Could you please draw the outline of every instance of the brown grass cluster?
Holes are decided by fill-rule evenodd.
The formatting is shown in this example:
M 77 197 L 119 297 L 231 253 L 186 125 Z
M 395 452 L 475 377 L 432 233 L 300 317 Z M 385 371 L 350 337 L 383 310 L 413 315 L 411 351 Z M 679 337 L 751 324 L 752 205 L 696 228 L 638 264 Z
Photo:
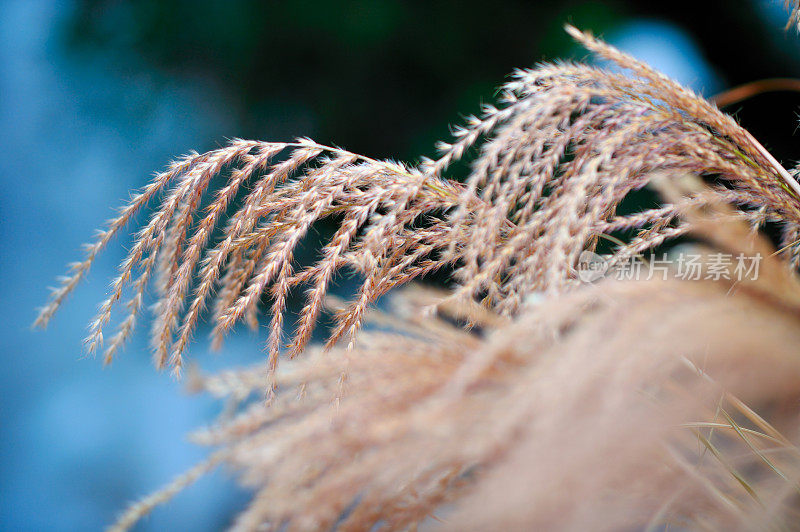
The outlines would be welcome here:
M 470 117 L 450 144 L 441 143 L 441 157 L 414 168 L 369 158 L 302 139 L 293 144 L 235 140 L 230 145 L 202 155 L 190 154 L 159 174 L 88 247 L 86 260 L 76 263 L 36 322 L 43 327 L 89 268 L 94 258 L 140 209 L 162 194 L 162 202 L 138 236 L 94 322 L 87 342 L 90 352 L 103 344 L 103 330 L 129 284 L 132 289 L 127 315 L 105 350 L 107 363 L 130 335 L 154 273 L 159 297 L 152 334 L 156 366 L 181 369 L 185 348 L 212 295 L 215 345 L 241 319 L 255 325 L 259 302 L 264 294 L 271 299 L 268 349 L 271 369 L 276 367 L 283 340 L 285 305 L 290 289 L 307 286 L 307 299 L 290 346 L 294 355 L 306 346 L 332 277 L 339 269 L 350 268 L 364 277 L 357 298 L 340 312 L 329 345 L 355 332 L 368 305 L 394 287 L 449 264 L 458 265 L 456 298 L 478 298 L 504 315 L 514 315 L 530 292 L 561 289 L 575 281 L 570 271 L 581 251 L 593 247 L 602 235 L 636 229 L 639 234 L 615 253 L 620 260 L 686 233 L 687 226 L 676 223 L 677 210 L 668 206 L 617 217 L 615 208 L 630 191 L 644 187 L 654 171 L 683 171 L 717 178 L 715 192 L 744 207 L 756 224 L 768 220 L 784 223 L 784 244 L 797 262 L 800 185 L 745 129 L 711 104 L 633 58 L 569 26 L 568 31 L 588 49 L 630 71 L 631 77 L 588 65 L 558 64 L 517 72 L 501 93 L 502 107 L 486 106 L 482 118 Z M 295 272 L 293 254 L 316 220 L 338 215 L 342 223 L 313 266 Z M 481 146 L 465 187 L 442 178 L 443 170 L 477 144 Z M 229 177 L 203 210 L 199 208 L 211 179 L 230 167 Z M 239 208 L 223 222 L 234 199 L 247 184 L 251 186 Z M 225 225 L 221 239 L 211 244 L 216 226 Z
M 316 350 L 278 371 L 279 391 L 270 405 L 263 404 L 264 367 L 193 376 L 191 387 L 226 400 L 228 407 L 216 424 L 193 435 L 194 442 L 218 448 L 209 461 L 131 509 L 119 521 L 122 529 L 221 460 L 233 468 L 257 494 L 232 527 L 237 530 L 402 530 L 416 527 L 451 530 L 646 530 L 669 526 L 693 530 L 793 530 L 800 519 L 800 418 L 796 412 L 800 393 L 800 281 L 772 254 L 770 245 L 720 207 L 686 202 L 686 220 L 708 249 L 768 256 L 758 279 L 740 283 L 701 281 L 606 282 L 528 304 L 513 321 L 477 306 L 441 305 L 438 319 L 420 312 L 442 298 L 427 290 L 406 290 L 394 296 L 389 313 L 368 310 L 366 319 L 377 327 L 363 331 L 355 349 Z M 457 325 L 465 319 L 479 326 L 469 331 Z
M 800 260 L 800 184 L 748 131 L 707 101 L 630 56 L 570 26 L 567 31 L 596 56 L 621 68 L 625 73 L 583 64 L 559 63 L 518 71 L 500 92 L 500 102 L 454 130 L 454 140 L 440 145 L 440 157 L 412 166 L 376 160 L 305 139 L 287 143 L 235 140 L 223 148 L 178 159 L 130 202 L 89 247 L 36 320 L 43 327 L 89 269 L 95 257 L 139 211 L 157 204 L 122 264 L 86 342 L 92 352 L 103 343 L 103 329 L 128 290 L 127 311 L 105 352 L 107 363 L 130 335 L 151 283 L 158 292 L 152 335 L 156 365 L 180 372 L 186 348 L 198 323 L 209 313 L 216 345 L 239 320 L 257 327 L 260 301 L 269 300 L 268 365 L 214 375 L 193 375 L 192 386 L 228 401 L 217 423 L 193 436 L 197 442 L 217 448 L 211 458 L 128 510 L 116 525 L 123 530 L 219 463 L 227 463 L 256 494 L 233 528 L 245 530 L 350 530 L 436 528 L 456 530 L 519 529 L 609 530 L 658 528 L 790 530 L 800 521 L 800 418 L 796 412 L 800 389 L 800 286 L 795 270 Z M 696 239 L 700 253 L 760 254 L 764 259 L 757 279 L 579 283 L 574 269 L 580 253 L 607 239 L 618 242 L 609 259 L 617 264 L 686 234 Z M 388 314 L 370 308 L 371 303 L 394 288 L 447 266 L 458 285 L 447 294 L 408 288 L 392 296 Z M 330 217 L 338 226 L 313 265 L 299 266 L 294 256 L 315 223 Z M 287 298 L 297 288 L 307 293 L 289 348 L 289 358 L 305 350 L 306 356 L 277 368 L 284 341 Z M 619 214 L 621 201 L 651 183 L 666 200 L 655 208 Z M 347 303 L 327 295 L 333 276 L 348 269 L 361 279 L 355 299 Z M 324 310 L 333 313 L 337 321 L 326 347 L 307 347 L 313 327 Z M 445 178 L 448 166 L 463 159 L 473 168 L 464 185 Z M 780 228 L 779 252 L 758 233 L 766 222 Z M 352 339 L 364 320 L 373 326 Z M 225 183 L 210 195 L 214 178 Z M 347 349 L 335 344 L 349 336 Z

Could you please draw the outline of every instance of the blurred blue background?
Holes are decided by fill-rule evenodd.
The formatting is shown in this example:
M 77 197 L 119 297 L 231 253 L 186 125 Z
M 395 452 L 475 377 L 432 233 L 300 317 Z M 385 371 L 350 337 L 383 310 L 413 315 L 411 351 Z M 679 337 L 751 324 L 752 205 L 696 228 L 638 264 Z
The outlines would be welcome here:
M 82 354 L 81 338 L 130 240 L 123 237 L 99 258 L 90 275 L 44 332 L 30 330 L 36 309 L 47 300 L 47 288 L 80 253 L 80 246 L 153 172 L 192 148 L 204 152 L 235 136 L 279 141 L 303 134 L 368 155 L 409 160 L 432 154 L 434 140 L 447 137 L 448 124 L 479 108 L 512 69 L 559 57 L 584 57 L 560 30 L 565 20 L 592 30 L 706 95 L 733 85 L 765 77 L 800 77 L 799 38 L 782 30 L 786 15 L 782 0 L 664 2 L 606 1 L 516 2 L 383 2 L 113 1 L 0 0 L 0 291 L 0 391 L 0 530 L 95 530 L 109 524 L 126 503 L 152 491 L 202 458 L 206 451 L 188 443 L 184 434 L 210 421 L 220 406 L 206 398 L 186 396 L 180 384 L 152 369 L 143 330 L 109 369 Z M 216 530 L 226 527 L 248 496 L 222 471 L 198 483 L 140 524 L 139 530 Z M 798 158 L 796 94 L 773 94 L 742 103 L 731 111 L 787 164 Z M 209 354 L 201 329 L 191 357 L 206 369 L 260 361 L 260 341 L 246 331 L 233 336 L 221 355 Z

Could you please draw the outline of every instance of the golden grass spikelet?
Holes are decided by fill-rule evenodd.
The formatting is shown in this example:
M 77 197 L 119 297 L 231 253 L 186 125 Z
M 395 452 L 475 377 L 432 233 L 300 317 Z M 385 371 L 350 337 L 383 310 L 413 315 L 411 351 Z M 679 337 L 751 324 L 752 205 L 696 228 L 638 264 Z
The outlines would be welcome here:
M 768 215 L 795 227 L 800 221 L 800 185 L 746 130 L 705 100 L 642 63 L 570 25 L 566 30 L 590 51 L 630 72 L 631 76 L 613 73 L 597 67 L 562 63 L 517 72 L 502 94 L 504 109 L 488 108 L 483 118 L 471 120 L 459 133 L 459 142 L 446 146 L 441 161 L 453 161 L 480 137 L 486 137 L 464 192 L 464 198 L 477 194 L 484 200 L 475 208 L 462 202 L 452 217 L 454 235 L 449 248 L 449 258 L 463 265 L 457 274 L 463 285 L 456 295 L 464 297 L 485 296 L 486 301 L 504 313 L 513 314 L 529 292 L 539 290 L 559 291 L 575 281 L 569 270 L 584 249 L 593 247 L 615 212 L 617 205 L 631 191 L 643 187 L 654 170 L 688 171 L 720 180 L 719 193 L 739 192 L 740 205 L 763 208 Z M 623 255 L 653 247 L 686 231 L 670 226 L 667 214 L 654 212 L 649 220 L 638 214 L 614 221 L 617 226 L 642 228 L 641 238 L 631 244 L 636 249 L 620 250 Z
M 389 286 L 427 272 L 421 260 L 438 247 L 434 240 L 442 234 L 435 225 L 418 234 L 405 228 L 421 215 L 443 212 L 456 204 L 460 186 L 440 179 L 424 180 L 420 173 L 395 163 L 378 161 L 303 139 L 293 143 L 270 143 L 234 140 L 228 147 L 205 155 L 192 155 L 159 176 L 110 226 L 90 250 L 88 258 L 43 311 L 36 324 L 44 325 L 91 263 L 98 250 L 128 221 L 135 209 L 141 208 L 172 181 L 177 181 L 137 237 L 93 323 L 86 343 L 91 352 L 102 344 L 103 330 L 126 287 L 132 284 L 134 294 L 128 304 L 129 313 L 107 349 L 105 359 L 107 363 L 132 332 L 150 277 L 156 270 L 160 295 L 152 335 L 157 367 L 171 366 L 176 373 L 181 370 L 183 353 L 208 300 L 220 283 L 223 305 L 216 307 L 217 339 L 255 308 L 265 291 L 273 294 L 273 315 L 268 344 L 270 367 L 275 368 L 282 343 L 284 305 L 288 290 L 304 283 L 313 283 L 293 350 L 300 352 L 306 344 L 333 274 L 344 266 L 365 272 L 379 261 L 389 275 L 369 291 L 362 292 L 366 305 Z M 323 258 L 315 265 L 294 276 L 292 263 L 294 250 L 315 222 L 331 215 L 343 216 L 343 226 L 323 252 Z M 399 202 L 403 202 L 402 216 L 383 230 L 400 252 L 374 259 L 362 240 L 358 241 L 359 231 L 384 219 L 381 211 Z M 248 181 L 255 181 L 239 210 L 229 217 L 221 241 L 209 247 L 209 241 L 231 202 Z M 228 167 L 232 167 L 226 185 L 215 194 L 197 223 L 193 219 L 211 179 Z M 286 150 L 290 155 L 274 165 L 271 160 Z M 358 317 L 347 320 L 349 330 L 357 326 Z M 405 198 L 412 187 L 417 189 L 412 198 Z M 258 179 L 257 172 L 267 172 Z
M 124 513 L 115 528 L 125 529 L 221 462 L 233 468 L 256 496 L 233 525 L 240 530 L 394 529 L 637 529 L 666 526 L 694 529 L 788 529 L 800 520 L 800 422 L 795 409 L 800 392 L 800 280 L 800 184 L 752 135 L 711 103 L 634 58 L 569 25 L 566 31 L 597 57 L 621 68 L 625 74 L 586 64 L 554 63 L 516 72 L 493 105 L 455 129 L 453 141 L 439 144 L 440 155 L 416 166 L 378 160 L 303 138 L 289 143 L 234 140 L 220 149 L 181 158 L 155 177 L 87 247 L 85 261 L 74 264 L 35 323 L 44 327 L 102 249 L 140 210 L 157 203 L 121 265 L 86 339 L 90 352 L 102 346 L 104 330 L 126 291 L 132 292 L 124 316 L 104 355 L 108 363 L 132 333 L 149 285 L 155 284 L 157 297 L 151 335 L 156 366 L 180 372 L 196 326 L 210 313 L 215 347 L 240 320 L 255 328 L 262 299 L 270 301 L 266 365 L 212 375 L 192 374 L 191 387 L 229 401 L 217 423 L 193 435 L 196 442 L 216 448 L 210 458 Z M 758 279 L 580 283 L 574 270 L 580 254 L 606 239 L 618 243 L 607 259 L 614 265 L 686 234 L 703 243 L 694 246 L 705 262 L 716 252 L 763 256 Z M 446 294 L 407 287 L 389 299 L 386 314 L 369 306 L 392 289 L 445 267 L 452 267 L 457 286 Z M 318 221 L 333 218 L 338 225 L 312 265 L 298 265 L 297 250 Z M 281 365 L 288 294 L 302 288 L 307 294 L 287 354 L 307 356 Z M 617 212 L 629 193 L 650 185 L 661 192 L 663 204 L 629 213 Z M 343 302 L 327 293 L 333 278 L 344 269 L 360 277 L 354 300 Z M 337 319 L 326 345 L 306 349 L 319 316 L 327 309 Z M 446 179 L 448 167 L 458 160 L 472 164 L 465 184 Z M 766 222 L 777 226 L 779 251 L 758 232 Z M 363 321 L 375 325 L 357 335 Z M 210 193 L 218 176 L 225 184 Z
M 312 351 L 305 358 L 282 366 L 276 377 L 280 386 L 270 406 L 260 400 L 264 366 L 207 376 L 193 375 L 191 386 L 240 405 L 236 414 L 194 434 L 194 442 L 212 446 L 257 494 L 232 527 L 237 530 L 368 530 L 378 525 L 391 530 L 413 528 L 454 530 L 637 529 L 669 525 L 690 529 L 790 529 L 800 516 L 800 423 L 794 405 L 800 393 L 800 359 L 795 346 L 800 339 L 800 280 L 770 253 L 771 247 L 723 206 L 713 202 L 701 206 L 681 199 L 688 190 L 681 179 L 657 185 L 673 200 L 709 250 L 766 254 L 760 278 L 742 282 L 688 281 L 604 282 L 528 305 L 513 321 L 470 307 L 456 307 L 460 320 L 468 316 L 481 330 L 477 333 L 418 311 L 442 297 L 422 290 L 397 293 L 390 316 L 371 310 L 368 318 L 381 326 L 394 324 L 394 332 L 363 331 L 354 350 Z M 135 505 L 122 519 L 126 523 L 144 512 Z M 754 410 L 770 413 L 769 423 Z
M 213 302 L 214 346 L 241 319 L 255 327 L 258 305 L 265 294 L 272 300 L 267 345 L 270 371 L 274 371 L 283 346 L 285 306 L 289 291 L 307 285 L 308 295 L 289 349 L 293 356 L 305 349 L 332 278 L 344 268 L 364 276 L 355 300 L 339 312 L 328 346 L 348 335 L 352 339 L 368 306 L 392 288 L 451 264 L 461 285 L 452 298 L 477 299 L 501 314 L 513 316 L 532 292 L 559 292 L 575 284 L 573 267 L 580 253 L 615 231 L 638 231 L 611 260 L 622 260 L 687 232 L 673 205 L 619 216 L 615 209 L 630 191 L 644 187 L 654 172 L 691 172 L 713 180 L 715 193 L 736 203 L 755 224 L 771 221 L 783 224 L 783 252 L 797 262 L 800 252 L 795 233 L 800 221 L 800 184 L 744 129 L 710 103 L 642 63 L 595 38 L 568 25 L 567 31 L 590 51 L 630 72 L 625 75 L 582 64 L 556 63 L 518 71 L 500 93 L 500 107 L 486 106 L 482 117 L 469 117 L 450 143 L 440 143 L 441 155 L 437 160 L 424 160 L 418 168 L 373 159 L 304 139 L 291 143 L 233 140 L 230 145 L 201 155 L 189 154 L 158 175 L 101 234 L 35 322 L 43 326 L 88 269 L 96 255 L 139 209 L 162 194 L 161 205 L 141 230 L 91 328 L 87 344 L 91 352 L 103 343 L 103 331 L 126 288 L 133 289 L 127 314 L 105 352 L 107 363 L 132 333 L 149 281 L 155 273 L 159 295 L 152 331 L 155 364 L 179 372 L 188 343 L 208 304 Z M 333 216 L 341 217 L 339 229 L 322 249 L 318 263 L 295 272 L 294 252 L 316 221 Z M 471 147 L 479 148 L 465 187 L 441 177 L 452 162 L 466 157 Z M 198 212 L 212 178 L 227 170 L 227 183 L 215 193 L 202 214 Z M 227 209 L 242 191 L 246 191 L 239 210 L 227 217 Z

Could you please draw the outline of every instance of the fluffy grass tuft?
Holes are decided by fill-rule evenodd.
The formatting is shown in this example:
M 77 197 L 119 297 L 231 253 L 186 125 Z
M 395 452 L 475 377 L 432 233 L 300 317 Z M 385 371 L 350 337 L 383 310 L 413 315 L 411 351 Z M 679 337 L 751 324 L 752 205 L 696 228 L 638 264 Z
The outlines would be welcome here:
M 106 344 L 104 360 L 108 363 L 132 333 L 150 285 L 157 294 L 151 338 L 156 366 L 180 373 L 196 325 L 209 318 L 215 346 L 240 320 L 257 327 L 262 299 L 268 300 L 267 365 L 213 375 L 192 374 L 191 387 L 229 401 L 218 422 L 193 438 L 216 449 L 209 459 L 126 511 L 115 527 L 124 530 L 221 462 L 231 466 L 256 495 L 233 526 L 241 530 L 408 529 L 421 525 L 455 530 L 516 529 L 790 529 L 800 520 L 800 421 L 795 410 L 800 391 L 800 281 L 800 184 L 752 135 L 716 106 L 634 58 L 569 25 L 565 30 L 597 57 L 616 64 L 624 74 L 585 64 L 555 63 L 517 71 L 500 92 L 499 101 L 454 130 L 454 139 L 439 144 L 439 157 L 413 165 L 377 160 L 303 138 L 289 144 L 235 139 L 220 149 L 179 159 L 154 178 L 88 246 L 85 261 L 74 264 L 35 323 L 44 327 L 89 269 L 94 259 L 139 211 L 155 207 L 122 264 L 87 338 L 89 351 L 100 349 L 113 312 L 130 292 L 118 330 Z M 687 234 L 705 261 L 716 252 L 764 256 L 758 279 L 579 283 L 574 269 L 580 254 L 608 240 L 617 243 L 608 257 L 612 266 Z M 371 304 L 396 287 L 445 267 L 453 270 L 454 290 L 442 293 L 408 287 L 392 295 L 389 314 L 372 309 Z M 299 266 L 295 255 L 317 221 L 333 219 L 337 228 L 311 265 Z M 654 186 L 664 199 L 658 207 L 620 213 L 620 202 L 645 186 Z M 333 278 L 344 270 L 360 279 L 356 297 L 347 303 L 327 294 Z M 288 348 L 284 336 L 287 299 L 301 288 L 307 297 Z M 336 321 L 325 348 L 308 344 L 322 311 L 332 311 Z M 464 185 L 446 178 L 449 165 L 467 161 L 472 169 Z M 779 251 L 757 231 L 768 222 L 780 230 Z M 305 356 L 277 367 L 282 352 Z M 798 3 L 791 2 L 793 24 L 798 22 Z M 357 335 L 364 320 L 377 325 Z M 212 192 L 215 177 L 225 182 Z

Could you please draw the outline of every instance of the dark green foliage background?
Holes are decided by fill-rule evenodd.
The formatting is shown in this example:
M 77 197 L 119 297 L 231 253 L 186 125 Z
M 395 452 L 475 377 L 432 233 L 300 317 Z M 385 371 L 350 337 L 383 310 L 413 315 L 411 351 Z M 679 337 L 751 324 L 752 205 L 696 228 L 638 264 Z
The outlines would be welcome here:
M 385 0 L 275 2 L 252 0 L 226 2 L 203 0 L 152 0 L 130 3 L 107 0 L 84 0 L 65 28 L 65 36 L 75 53 L 112 55 L 118 72 L 156 68 L 171 77 L 200 76 L 224 90 L 228 112 L 240 123 L 237 136 L 263 138 L 307 135 L 377 157 L 412 158 L 431 153 L 434 140 L 447 137 L 447 125 L 457 120 L 460 113 L 477 112 L 479 101 L 491 101 L 496 86 L 515 68 L 566 56 L 582 57 L 561 29 L 566 21 L 602 34 L 637 16 L 672 21 L 686 30 L 729 86 L 761 78 L 785 75 L 800 67 L 794 35 L 780 35 L 787 49 L 775 51 L 775 34 L 781 30 L 754 23 L 756 2 L 711 0 L 662 2 L 620 1 L 514 1 L 495 3 L 471 0 L 440 2 Z M 758 112 L 741 114 L 758 132 L 767 110 L 776 112 L 770 121 L 771 133 L 780 138 L 794 126 L 793 98 L 758 103 Z

